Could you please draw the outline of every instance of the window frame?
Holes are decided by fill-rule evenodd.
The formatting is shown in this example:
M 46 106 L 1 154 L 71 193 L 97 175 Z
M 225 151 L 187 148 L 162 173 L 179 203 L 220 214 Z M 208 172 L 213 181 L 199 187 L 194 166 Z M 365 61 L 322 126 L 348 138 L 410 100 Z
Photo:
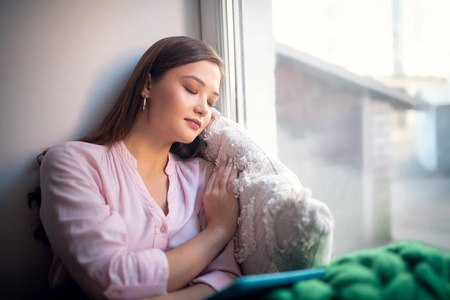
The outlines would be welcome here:
M 272 26 L 272 0 L 200 0 L 200 8 L 202 39 L 212 45 L 224 60 L 225 65 L 226 79 L 221 91 L 221 98 L 217 106 L 223 115 L 243 125 L 256 142 L 265 150 L 276 156 L 277 152 L 277 130 L 275 104 L 275 51 Z
M 218 53 L 224 60 L 225 78 L 224 84 L 222 87 L 220 100 L 217 104 L 217 109 L 225 116 L 241 124 L 245 124 L 245 102 L 242 73 L 242 65 L 240 29 L 240 23 L 241 1 L 235 0 L 200 0 L 201 30 L 202 39 L 214 47 Z

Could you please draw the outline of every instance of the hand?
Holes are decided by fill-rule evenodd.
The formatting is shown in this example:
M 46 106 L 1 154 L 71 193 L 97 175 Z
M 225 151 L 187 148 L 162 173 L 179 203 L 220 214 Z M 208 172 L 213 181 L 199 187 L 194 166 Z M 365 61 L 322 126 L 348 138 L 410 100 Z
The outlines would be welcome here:
M 207 224 L 206 228 L 198 234 L 183 244 L 165 253 L 169 264 L 169 277 L 167 287 L 168 292 L 177 291 L 185 286 L 190 282 L 223 250 L 226 245 L 235 234 L 237 229 L 237 221 L 239 210 L 239 205 L 238 200 L 234 195 L 233 188 L 234 190 L 233 182 L 237 177 L 238 170 L 233 167 L 232 161 L 225 158 L 221 160 L 219 165 L 208 180 L 203 198 L 205 215 Z
M 182 299 L 180 300 L 189 299 L 203 299 L 211 295 L 215 292 L 211 287 L 205 284 L 194 284 L 186 288 L 184 288 L 174 292 L 158 296 L 147 298 L 143 298 L 138 300 L 175 300 Z
M 211 176 L 207 184 L 203 198 L 206 218 L 208 226 L 221 228 L 230 240 L 234 235 L 237 229 L 237 220 L 239 212 L 239 202 L 233 191 L 234 187 L 233 182 L 238 176 L 238 171 L 231 158 L 222 157 L 219 164 Z

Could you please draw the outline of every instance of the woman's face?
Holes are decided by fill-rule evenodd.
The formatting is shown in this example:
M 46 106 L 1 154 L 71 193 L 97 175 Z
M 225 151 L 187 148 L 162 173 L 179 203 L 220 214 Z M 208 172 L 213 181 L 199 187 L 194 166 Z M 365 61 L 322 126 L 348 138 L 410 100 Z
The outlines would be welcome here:
M 220 71 L 217 65 L 209 61 L 199 61 L 171 69 L 160 79 L 156 81 L 152 81 L 150 77 L 149 91 L 144 88 L 148 108 L 144 112 L 147 116 L 147 121 L 152 131 L 152 134 L 156 134 L 160 139 L 165 140 L 169 143 L 177 142 L 184 143 L 191 143 L 210 122 L 212 113 L 212 107 L 219 98 L 220 76 Z

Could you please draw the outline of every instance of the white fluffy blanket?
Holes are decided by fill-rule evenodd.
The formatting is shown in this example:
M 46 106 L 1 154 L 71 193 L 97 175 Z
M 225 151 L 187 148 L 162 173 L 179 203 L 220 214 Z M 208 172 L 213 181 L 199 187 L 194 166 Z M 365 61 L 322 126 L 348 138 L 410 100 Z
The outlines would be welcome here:
M 245 130 L 237 123 L 218 114 L 211 122 L 203 133 L 202 137 L 207 146 L 204 153 L 205 157 L 214 163 L 219 156 L 226 155 L 233 158 L 240 172 L 239 176 L 235 183 L 235 190 L 240 200 L 239 228 L 235 238 L 236 245 L 235 252 L 235 258 L 240 265 L 244 275 L 267 273 L 315 267 L 329 262 L 331 250 L 333 223 L 331 213 L 325 204 L 312 198 L 309 190 L 303 187 L 296 175 L 286 167 L 276 158 L 272 157 L 266 153 L 250 138 Z

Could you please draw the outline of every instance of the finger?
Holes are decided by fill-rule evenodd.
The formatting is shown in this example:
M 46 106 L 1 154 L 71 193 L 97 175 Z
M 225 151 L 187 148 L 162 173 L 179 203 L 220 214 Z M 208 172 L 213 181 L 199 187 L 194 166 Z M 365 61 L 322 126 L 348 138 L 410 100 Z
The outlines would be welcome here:
M 220 178 L 221 175 L 225 169 L 225 168 L 227 164 L 227 159 L 229 159 L 225 156 L 222 156 L 219 161 L 219 162 L 216 172 L 217 170 L 218 175 L 217 178 Z
M 213 171 L 212 174 L 211 174 L 206 186 L 205 190 L 205 194 L 210 194 L 213 188 L 217 172 L 215 171 Z
M 234 190 L 234 181 L 237 179 L 238 175 L 238 170 L 236 165 L 234 163 L 228 180 L 228 184 L 227 188 L 228 192 L 233 192 Z
M 208 183 L 209 190 L 207 191 L 212 191 L 214 188 L 218 188 L 219 186 L 219 179 L 223 171 L 226 161 L 226 157 L 221 157 L 217 159 L 216 163 L 216 167 L 214 170 L 214 176 L 212 176 L 211 175 L 210 180 Z M 205 190 L 206 193 L 207 190 Z
M 237 179 L 238 175 L 238 169 L 236 164 L 233 164 L 232 170 L 230 176 L 230 180 L 231 180 L 235 181 L 233 180 Z
M 233 162 L 231 158 L 229 158 L 226 165 L 224 170 L 220 177 L 220 186 L 222 187 L 226 187 L 230 177 L 233 167 Z

